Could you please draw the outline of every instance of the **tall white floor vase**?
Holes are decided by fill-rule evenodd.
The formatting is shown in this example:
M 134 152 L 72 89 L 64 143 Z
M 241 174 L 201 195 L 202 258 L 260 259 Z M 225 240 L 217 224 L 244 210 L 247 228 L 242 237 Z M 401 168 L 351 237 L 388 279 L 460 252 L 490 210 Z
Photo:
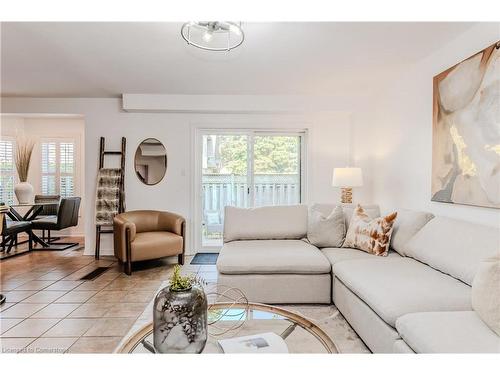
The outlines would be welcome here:
M 17 184 L 14 186 L 14 191 L 16 196 L 19 203 L 20 204 L 26 204 L 33 203 L 34 197 L 34 189 L 33 187 L 30 183 L 26 182 L 22 182 Z

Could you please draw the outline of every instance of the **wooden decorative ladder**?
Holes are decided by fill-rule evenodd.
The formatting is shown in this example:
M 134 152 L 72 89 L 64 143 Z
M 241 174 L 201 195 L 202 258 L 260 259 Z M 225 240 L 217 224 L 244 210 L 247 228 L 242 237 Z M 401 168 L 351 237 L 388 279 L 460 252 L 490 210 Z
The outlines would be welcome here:
M 105 138 L 100 136 L 99 171 L 104 167 L 105 156 L 111 155 L 115 155 L 120 156 L 121 181 L 120 192 L 124 192 L 125 163 L 126 155 L 126 138 L 124 137 L 121 138 L 121 151 L 105 151 Z M 96 225 L 96 233 L 95 254 L 95 258 L 99 259 L 100 254 L 100 250 L 101 234 L 112 234 L 114 229 L 102 229 L 103 225 Z M 125 208 L 124 195 L 120 194 L 118 213 L 124 212 Z

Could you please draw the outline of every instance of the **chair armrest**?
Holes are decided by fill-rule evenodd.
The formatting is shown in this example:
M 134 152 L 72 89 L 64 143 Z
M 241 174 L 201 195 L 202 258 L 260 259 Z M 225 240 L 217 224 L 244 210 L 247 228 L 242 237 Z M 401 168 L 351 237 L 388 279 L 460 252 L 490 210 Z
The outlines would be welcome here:
M 168 212 L 160 212 L 159 214 L 158 223 L 159 229 L 173 233 L 174 233 L 180 236 L 184 236 L 183 227 L 185 223 L 185 219 L 181 216 L 174 213 Z
M 129 241 L 131 242 L 135 239 L 136 233 L 136 224 L 127 218 L 127 213 L 121 213 L 123 214 L 116 215 L 113 220 L 114 238 L 114 250 L 115 256 L 122 260 L 126 259 L 127 244 L 126 241 L 126 234 L 127 230 L 130 230 L 129 237 Z

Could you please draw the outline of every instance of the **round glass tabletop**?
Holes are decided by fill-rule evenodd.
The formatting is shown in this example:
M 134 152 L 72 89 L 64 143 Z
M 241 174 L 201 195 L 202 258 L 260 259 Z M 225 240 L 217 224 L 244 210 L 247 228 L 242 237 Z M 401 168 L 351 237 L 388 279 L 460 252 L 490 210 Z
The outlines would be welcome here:
M 216 324 L 208 326 L 208 341 L 202 353 L 224 353 L 218 341 L 227 339 L 266 333 L 275 333 L 283 338 L 290 353 L 338 353 L 336 346 L 327 334 L 317 325 L 301 315 L 279 307 L 264 304 L 252 303 L 241 305 L 229 303 L 214 303 L 209 310 L 209 322 L 211 313 L 224 318 L 218 320 Z M 122 344 L 115 352 L 119 353 L 153 353 L 153 323 L 151 322 L 139 329 L 128 338 Z M 231 329 L 235 324 L 235 317 L 245 320 L 238 329 Z

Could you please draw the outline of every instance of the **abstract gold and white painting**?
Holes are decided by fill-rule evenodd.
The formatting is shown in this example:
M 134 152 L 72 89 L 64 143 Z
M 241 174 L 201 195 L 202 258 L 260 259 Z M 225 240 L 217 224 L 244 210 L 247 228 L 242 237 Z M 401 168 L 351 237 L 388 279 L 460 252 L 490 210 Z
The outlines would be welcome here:
M 432 201 L 500 208 L 500 41 L 433 77 L 433 143 L 432 166 Z

